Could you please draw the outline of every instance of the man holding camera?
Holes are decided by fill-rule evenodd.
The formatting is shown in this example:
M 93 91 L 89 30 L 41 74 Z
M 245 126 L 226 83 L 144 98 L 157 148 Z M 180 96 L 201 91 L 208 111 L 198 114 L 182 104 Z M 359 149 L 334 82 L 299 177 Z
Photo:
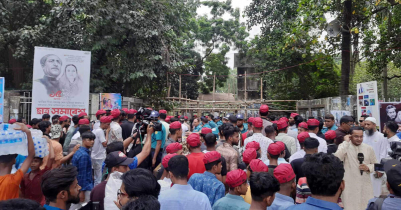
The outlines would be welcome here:
M 367 210 L 374 210 L 378 209 L 389 210 L 397 210 L 401 204 L 401 165 L 400 161 L 392 159 L 387 161 L 384 165 L 384 171 L 386 172 L 387 178 L 386 186 L 390 193 L 387 197 L 383 198 L 382 197 L 378 198 L 374 198 L 370 200 L 368 205 Z
M 166 132 L 165 128 L 158 119 L 159 115 L 160 114 L 156 111 L 152 111 L 150 116 L 151 120 L 153 123 L 153 125 L 148 125 L 153 127 L 155 131 L 152 135 L 151 138 L 152 139 L 151 144 L 152 166 L 152 170 L 161 163 L 162 157 L 166 136 Z

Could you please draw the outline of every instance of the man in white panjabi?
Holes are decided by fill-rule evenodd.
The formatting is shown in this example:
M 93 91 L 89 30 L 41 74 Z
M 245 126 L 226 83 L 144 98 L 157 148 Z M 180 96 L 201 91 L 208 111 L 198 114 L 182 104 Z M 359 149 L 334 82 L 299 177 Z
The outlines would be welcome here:
M 388 155 L 388 147 L 389 147 L 387 138 L 381 133 L 376 130 L 376 119 L 372 117 L 369 117 L 365 119 L 365 131 L 363 137 L 363 143 L 370 145 L 373 149 L 375 153 L 376 159 L 377 162 L 380 163 L 381 159 L 386 158 Z M 382 185 L 385 185 L 386 181 L 386 177 L 383 173 L 377 172 L 371 174 L 372 183 L 373 185 L 374 195 L 375 197 L 379 197 L 381 195 L 382 191 Z
M 341 197 L 344 205 L 344 209 L 349 210 L 362 210 L 366 209 L 369 199 L 373 197 L 373 189 L 370 175 L 374 170 L 374 163 L 376 163 L 376 157 L 373 148 L 363 142 L 363 131 L 361 127 L 355 127 L 351 129 L 351 136 L 347 135 L 344 139 L 343 143 L 339 145 L 338 149 L 334 155 L 344 162 L 345 175 L 344 176 L 345 188 Z M 364 156 L 364 160 L 361 165 L 358 159 L 358 153 L 362 153 Z M 361 176 L 361 171 L 363 171 Z

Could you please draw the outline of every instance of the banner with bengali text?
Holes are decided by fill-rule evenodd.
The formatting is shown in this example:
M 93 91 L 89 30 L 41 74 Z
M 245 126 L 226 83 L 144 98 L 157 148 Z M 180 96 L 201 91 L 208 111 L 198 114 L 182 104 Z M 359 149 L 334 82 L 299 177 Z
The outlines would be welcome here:
M 70 117 L 74 115 L 77 115 L 82 112 L 88 112 L 89 104 L 90 65 L 91 63 L 91 53 L 92 52 L 40 47 L 35 47 L 33 74 L 32 101 L 32 114 L 31 118 L 41 118 L 43 114 L 56 115 L 66 115 Z

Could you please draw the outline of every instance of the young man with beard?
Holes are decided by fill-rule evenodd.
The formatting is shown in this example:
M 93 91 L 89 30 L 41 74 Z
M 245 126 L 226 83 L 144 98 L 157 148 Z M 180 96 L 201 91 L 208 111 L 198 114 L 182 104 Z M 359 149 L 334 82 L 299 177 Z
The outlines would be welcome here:
M 257 117 L 253 119 L 253 130 L 254 134 L 246 139 L 244 142 L 244 146 L 246 147 L 249 142 L 255 141 L 259 143 L 261 150 L 261 157 L 263 162 L 267 161 L 267 151 L 268 147 L 273 141 L 269 138 L 263 135 L 262 132 L 262 131 L 264 124 L 263 119 L 259 117 Z M 264 132 L 266 133 L 266 131 L 263 131 Z
M 388 141 L 390 145 L 388 146 L 391 146 L 392 142 L 399 142 L 400 140 L 396 134 L 397 134 L 398 126 L 396 122 L 392 121 L 389 121 L 385 123 L 383 130 L 384 137 L 387 137 Z
M 175 121 L 169 125 L 169 131 L 170 135 L 168 139 L 165 143 L 164 147 L 167 148 L 167 146 L 173 143 L 178 142 L 178 137 L 179 139 L 182 135 L 182 130 L 181 123 L 179 121 Z M 163 158 L 166 154 L 167 156 L 167 153 L 166 148 L 163 152 Z
M 380 163 L 381 159 L 386 158 L 387 156 L 389 145 L 387 138 L 381 133 L 377 131 L 376 126 L 376 119 L 372 117 L 369 117 L 365 119 L 365 130 L 363 136 L 363 143 L 369 145 L 373 148 L 376 158 L 376 163 Z M 376 173 L 371 175 L 372 180 L 373 184 L 374 194 L 375 197 L 379 197 L 381 195 L 382 183 L 384 179 L 385 181 L 385 177 L 383 177 L 383 173 L 377 172 Z
M 237 151 L 233 148 L 233 145 L 238 145 L 239 141 L 239 129 L 230 124 L 226 124 L 224 127 L 223 133 L 226 141 L 215 150 L 220 153 L 225 159 L 227 162 L 227 172 L 238 169 L 238 159 L 239 155 Z
M 337 130 L 338 127 L 335 124 L 335 119 L 333 115 L 331 114 L 327 114 L 326 116 L 325 114 L 325 119 L 324 121 L 325 125 L 322 130 L 323 135 L 324 134 L 329 130 Z
M 77 175 L 78 173 L 75 166 L 68 166 L 60 168 L 54 169 L 45 173 L 42 178 L 41 188 L 44 196 L 50 202 L 43 207 L 48 210 L 67 210 L 67 206 L 70 204 L 74 204 L 79 203 L 80 199 L 79 194 L 81 188 L 78 184 Z

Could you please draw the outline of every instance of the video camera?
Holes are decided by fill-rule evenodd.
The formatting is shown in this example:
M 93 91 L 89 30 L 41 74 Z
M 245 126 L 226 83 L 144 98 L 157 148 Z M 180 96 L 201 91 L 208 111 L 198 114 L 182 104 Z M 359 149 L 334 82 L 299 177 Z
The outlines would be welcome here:
M 388 153 L 391 158 L 385 158 L 381 159 L 380 164 L 376 164 L 374 165 L 375 169 L 375 171 L 383 172 L 384 170 L 384 164 L 389 160 L 394 159 L 398 161 L 401 161 L 401 142 L 391 142 L 390 145 L 391 151 L 389 152 Z
M 148 126 L 152 121 L 153 125 L 151 125 L 154 129 L 156 131 L 162 131 L 162 124 L 159 122 L 156 121 L 159 120 L 155 117 L 153 117 L 151 116 L 152 112 L 151 110 L 141 107 L 138 110 L 137 115 L 137 119 L 141 120 L 140 121 L 138 124 L 140 131 L 142 135 L 146 134 Z

